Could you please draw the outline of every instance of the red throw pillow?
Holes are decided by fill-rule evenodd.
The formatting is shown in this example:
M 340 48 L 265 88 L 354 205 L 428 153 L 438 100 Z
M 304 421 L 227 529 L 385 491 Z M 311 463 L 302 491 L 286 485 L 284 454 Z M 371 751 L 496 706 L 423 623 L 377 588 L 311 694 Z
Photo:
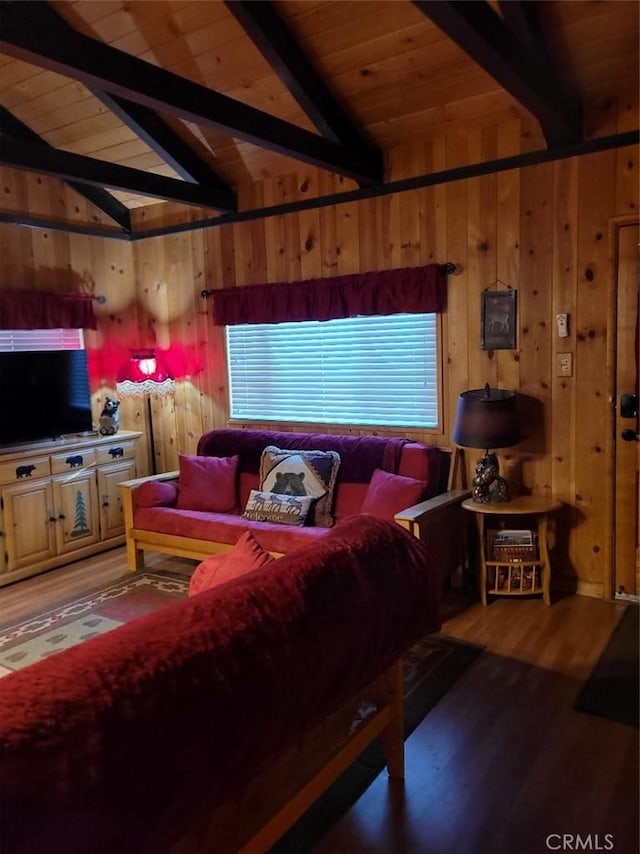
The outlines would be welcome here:
M 275 559 L 269 553 L 265 551 L 250 531 L 246 531 L 239 539 L 230 553 L 220 555 L 216 554 L 208 557 L 197 566 L 190 580 L 189 597 L 218 585 L 222 584 L 268 564 Z
M 179 455 L 179 490 L 177 506 L 180 509 L 227 513 L 238 511 L 237 486 L 237 471 L 239 456 L 217 457 Z
M 367 513 L 382 518 L 393 520 L 396 513 L 419 502 L 424 494 L 427 484 L 422 481 L 376 469 L 373 474 L 360 512 Z

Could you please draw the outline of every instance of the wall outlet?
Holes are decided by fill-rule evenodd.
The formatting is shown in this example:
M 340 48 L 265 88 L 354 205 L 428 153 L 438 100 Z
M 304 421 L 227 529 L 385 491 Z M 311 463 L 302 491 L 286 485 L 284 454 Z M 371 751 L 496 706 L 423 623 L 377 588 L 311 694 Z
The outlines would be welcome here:
M 573 377 L 573 353 L 558 353 L 556 357 L 557 361 L 556 374 L 557 377 Z

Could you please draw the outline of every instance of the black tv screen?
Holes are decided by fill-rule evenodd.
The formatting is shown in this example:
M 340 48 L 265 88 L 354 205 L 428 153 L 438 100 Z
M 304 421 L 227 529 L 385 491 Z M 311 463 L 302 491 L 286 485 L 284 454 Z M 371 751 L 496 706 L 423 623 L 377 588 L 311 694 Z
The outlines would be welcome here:
M 70 434 L 86 433 L 92 430 L 91 400 L 86 350 L 64 350 L 60 351 L 29 351 L 0 353 L 0 446 L 58 438 Z

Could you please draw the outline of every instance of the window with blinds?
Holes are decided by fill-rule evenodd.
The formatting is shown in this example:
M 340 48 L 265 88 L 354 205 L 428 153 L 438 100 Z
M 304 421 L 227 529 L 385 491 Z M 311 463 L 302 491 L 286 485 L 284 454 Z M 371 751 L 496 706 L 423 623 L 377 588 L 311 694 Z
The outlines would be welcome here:
M 55 329 L 36 329 L 0 330 L 0 352 L 41 351 L 78 350 L 84 349 L 83 329 L 75 328 L 69 329 L 57 328 Z
M 357 317 L 320 322 L 314 321 L 228 326 L 226 330 L 231 419 L 404 427 L 435 429 L 439 424 L 437 315 L 433 314 L 398 314 L 387 316 Z

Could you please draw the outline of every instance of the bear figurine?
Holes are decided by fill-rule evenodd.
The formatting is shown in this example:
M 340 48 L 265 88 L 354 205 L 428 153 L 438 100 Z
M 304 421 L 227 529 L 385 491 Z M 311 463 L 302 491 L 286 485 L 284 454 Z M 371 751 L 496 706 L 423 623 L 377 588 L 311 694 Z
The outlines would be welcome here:
M 106 397 L 104 406 L 100 416 L 100 424 L 99 431 L 101 435 L 113 435 L 119 430 L 120 422 L 120 414 L 119 410 L 120 402 L 116 398 Z
M 495 454 L 488 454 L 478 461 L 472 483 L 473 484 L 472 495 L 473 500 L 478 503 L 485 503 L 505 501 L 509 500 L 506 480 L 499 475 L 499 464 Z

